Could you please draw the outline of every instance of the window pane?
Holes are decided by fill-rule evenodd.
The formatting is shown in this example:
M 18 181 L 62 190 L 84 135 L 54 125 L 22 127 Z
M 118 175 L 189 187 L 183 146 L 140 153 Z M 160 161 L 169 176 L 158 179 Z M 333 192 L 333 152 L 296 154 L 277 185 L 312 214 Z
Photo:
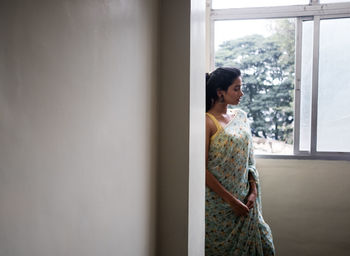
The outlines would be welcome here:
M 350 25 L 350 19 L 321 20 L 320 29 L 320 47 L 319 70 L 318 114 L 317 141 L 317 151 L 350 152 L 350 100 L 350 51 L 349 47 L 350 43 L 350 35 L 348 32 Z
M 346 2 L 350 2 L 350 0 L 320 0 L 321 5 L 323 3 L 337 3 Z
M 308 4 L 309 4 L 309 0 L 258 0 L 212 0 L 212 8 L 215 9 L 235 8 L 254 7 L 275 6 L 299 5 Z
M 255 150 L 256 154 L 293 154 L 293 124 L 294 118 L 293 107 L 294 85 L 295 33 L 295 19 L 279 19 L 277 20 L 255 20 L 233 21 L 219 21 L 215 22 L 215 67 L 228 66 L 240 68 L 242 73 L 244 95 L 239 106 L 234 106 L 242 109 L 246 111 L 250 120 L 252 121 L 251 125 Z
M 302 53 L 301 76 L 301 94 L 300 117 L 300 142 L 299 149 L 302 151 L 310 151 L 311 139 L 311 110 L 312 88 L 312 71 L 313 49 L 313 21 L 304 21 L 302 28 Z

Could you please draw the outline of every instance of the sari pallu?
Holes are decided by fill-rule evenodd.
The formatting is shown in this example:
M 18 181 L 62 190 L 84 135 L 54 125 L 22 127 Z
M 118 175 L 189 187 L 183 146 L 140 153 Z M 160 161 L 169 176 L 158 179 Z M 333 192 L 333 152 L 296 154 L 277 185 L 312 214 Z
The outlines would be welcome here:
M 206 187 L 206 215 L 205 219 L 206 225 L 205 248 L 206 256 L 266 256 L 275 255 L 275 252 L 270 227 L 265 222 L 262 215 L 261 198 L 261 192 L 258 173 L 255 167 L 255 162 L 253 154 L 252 136 L 245 112 L 235 108 L 232 120 L 223 128 L 212 114 L 206 113 L 213 121 L 217 128 L 217 132 L 211 137 L 208 155 L 208 163 L 207 168 L 224 187 L 238 199 L 244 203 L 249 192 L 248 173 L 252 174 L 256 182 L 258 194 L 254 206 L 250 211 L 248 216 L 237 216 L 229 205 L 210 188 Z

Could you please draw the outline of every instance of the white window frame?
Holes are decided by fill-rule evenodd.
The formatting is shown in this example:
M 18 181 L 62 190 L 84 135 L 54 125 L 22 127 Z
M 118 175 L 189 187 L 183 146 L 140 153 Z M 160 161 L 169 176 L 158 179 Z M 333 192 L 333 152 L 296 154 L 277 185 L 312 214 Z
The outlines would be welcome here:
M 231 20 L 267 19 L 294 18 L 297 20 L 296 29 L 296 44 L 295 75 L 294 126 L 294 144 L 293 155 L 268 155 L 260 154 L 256 156 L 260 158 L 307 159 L 350 160 L 350 153 L 346 152 L 317 152 L 317 127 L 318 79 L 319 57 L 320 20 L 334 18 L 350 18 L 350 3 L 338 3 L 320 4 L 318 0 L 310 0 L 309 5 L 300 5 L 265 7 L 243 8 L 217 9 L 212 9 L 211 0 L 207 0 L 208 26 L 207 30 L 210 36 L 207 43 L 207 52 L 209 52 L 209 69 L 213 70 L 215 66 L 214 63 L 215 59 L 214 36 L 214 21 Z M 310 151 L 303 151 L 299 150 L 300 142 L 300 94 L 301 68 L 302 22 L 306 20 L 314 20 L 313 39 L 313 58 L 312 91 L 311 126 L 311 140 Z

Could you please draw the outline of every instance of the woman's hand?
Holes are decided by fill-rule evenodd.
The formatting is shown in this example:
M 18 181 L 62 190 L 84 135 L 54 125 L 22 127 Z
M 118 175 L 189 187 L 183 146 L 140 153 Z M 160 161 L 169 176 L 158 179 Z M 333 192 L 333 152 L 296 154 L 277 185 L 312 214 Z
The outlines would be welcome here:
M 243 203 L 239 200 L 237 199 L 233 199 L 230 203 L 231 206 L 235 214 L 239 216 L 247 216 L 249 213 L 249 208 Z
M 257 195 L 257 193 L 255 192 L 251 192 L 248 196 L 246 200 L 247 201 L 246 205 L 249 209 L 253 208 Z
M 247 195 L 245 202 L 246 200 L 246 206 L 250 209 L 254 207 L 254 204 L 257 197 L 257 189 L 256 182 L 251 173 L 250 172 L 248 177 L 249 185 L 250 188 L 249 189 L 248 197 Z

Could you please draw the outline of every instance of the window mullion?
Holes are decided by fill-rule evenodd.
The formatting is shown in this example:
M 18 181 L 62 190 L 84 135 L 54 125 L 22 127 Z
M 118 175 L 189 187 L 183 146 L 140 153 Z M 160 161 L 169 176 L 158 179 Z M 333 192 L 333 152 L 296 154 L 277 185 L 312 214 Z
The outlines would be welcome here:
M 312 16 L 335 15 L 343 15 L 347 16 L 350 15 L 350 2 L 344 3 L 322 4 L 317 3 L 313 3 L 309 5 L 282 6 L 262 7 L 240 8 L 218 9 L 211 9 L 211 19 L 218 20 L 231 20 L 254 19 L 279 18 L 290 18 Z
M 299 156 L 300 152 L 300 113 L 301 105 L 300 107 L 301 99 L 301 93 L 300 89 L 301 85 L 301 65 L 302 61 L 301 57 L 302 49 L 302 22 L 301 18 L 297 18 L 296 32 L 296 36 L 295 51 L 296 55 L 295 60 L 295 65 L 296 69 L 295 76 L 295 82 L 294 99 L 295 97 L 294 104 L 294 154 Z
M 315 16 L 314 19 L 314 27 L 313 50 L 313 59 L 312 82 L 312 94 L 311 127 L 311 155 L 312 155 L 316 154 L 317 150 L 317 125 L 318 103 L 318 89 L 319 67 L 319 51 L 320 29 L 320 16 Z
M 210 19 L 211 7 L 211 0 L 207 0 L 206 3 L 206 46 L 206 72 L 210 72 L 212 70 L 211 63 L 211 56 L 213 53 L 212 44 L 212 40 L 214 40 L 214 34 L 211 33 L 212 27 L 212 20 Z
M 211 71 L 214 70 L 215 66 L 215 37 L 214 39 L 215 31 L 215 21 L 211 19 L 210 22 L 210 50 L 211 48 L 210 57 L 210 69 Z

